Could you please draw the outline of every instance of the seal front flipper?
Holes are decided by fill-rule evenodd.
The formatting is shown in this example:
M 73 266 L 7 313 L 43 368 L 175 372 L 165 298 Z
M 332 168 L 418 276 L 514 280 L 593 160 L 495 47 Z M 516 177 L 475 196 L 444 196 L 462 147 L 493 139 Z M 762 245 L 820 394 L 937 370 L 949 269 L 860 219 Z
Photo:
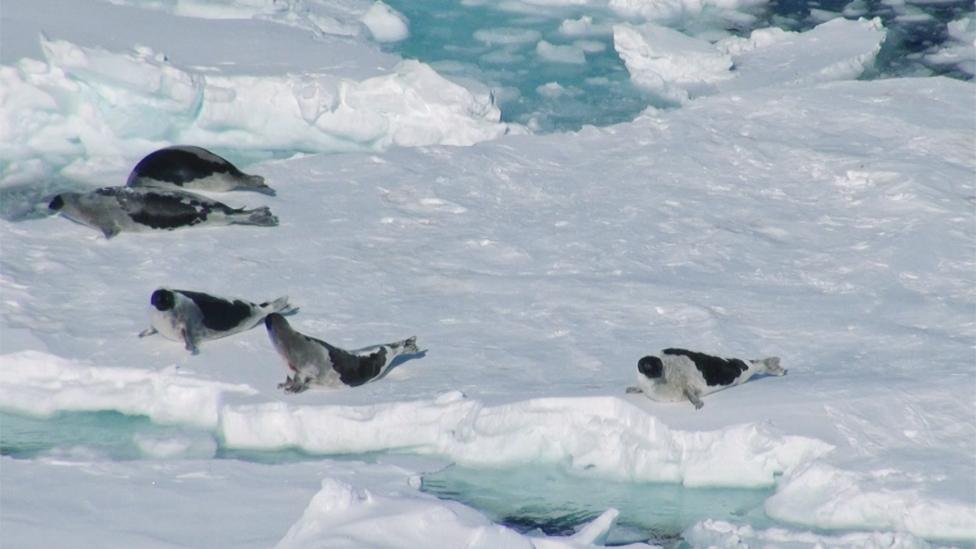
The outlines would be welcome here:
M 300 393 L 306 391 L 309 387 L 310 379 L 306 377 L 304 382 L 299 382 L 298 379 L 299 375 L 297 373 L 293 376 L 287 377 L 285 382 L 278 384 L 278 388 L 290 393 Z
M 104 235 L 106 239 L 110 239 L 116 236 L 121 232 L 120 228 L 116 225 L 109 226 L 101 226 L 100 228 Z
M 690 388 L 686 388 L 683 393 L 690 402 L 694 405 L 697 410 L 703 408 L 704 404 L 701 400 L 698 392 Z
M 194 355 L 199 354 L 199 350 L 196 342 L 196 338 L 188 328 L 183 328 L 181 332 L 182 337 L 185 343 L 185 348 L 189 351 Z

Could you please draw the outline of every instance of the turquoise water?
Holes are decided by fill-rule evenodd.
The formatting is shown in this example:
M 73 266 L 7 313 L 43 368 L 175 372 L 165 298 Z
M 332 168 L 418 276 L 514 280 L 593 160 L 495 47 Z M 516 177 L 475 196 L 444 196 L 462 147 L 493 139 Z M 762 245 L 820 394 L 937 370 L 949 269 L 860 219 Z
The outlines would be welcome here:
M 187 446 L 185 452 L 195 456 L 211 454 L 216 445 L 211 435 L 206 432 L 174 426 L 157 425 L 144 416 L 131 416 L 112 411 L 60 413 L 48 418 L 32 417 L 0 412 L 0 455 L 23 459 L 30 459 L 42 456 L 74 455 L 114 460 L 132 460 L 149 457 L 145 449 L 155 447 L 162 441 L 180 441 Z
M 588 124 L 602 126 L 631 120 L 652 101 L 632 85 L 625 67 L 613 48 L 610 24 L 622 22 L 620 17 L 600 8 L 549 7 L 528 14 L 499 8 L 500 3 L 462 2 L 458 0 L 388 0 L 389 4 L 410 19 L 410 36 L 404 41 L 385 46 L 390 52 L 429 63 L 444 76 L 477 80 L 492 89 L 504 121 L 523 123 L 538 132 L 571 131 Z M 936 65 L 925 56 L 938 51 L 949 39 L 945 23 L 976 14 L 970 0 L 942 0 L 900 5 L 884 0 L 772 0 L 762 10 L 716 29 L 717 18 L 701 18 L 680 23 L 698 33 L 718 37 L 724 34 L 747 35 L 754 29 L 773 26 L 792 31 L 806 31 L 832 16 L 880 18 L 889 32 L 873 68 L 864 78 L 943 75 L 969 80 L 973 77 L 952 65 Z M 541 40 L 560 47 L 578 44 L 581 39 L 594 51 L 585 53 L 583 64 L 556 63 L 542 58 L 535 49 Z M 563 19 L 577 20 L 583 16 L 590 16 L 594 25 L 604 30 L 592 36 L 570 37 L 558 31 Z M 563 89 L 556 94 L 541 86 L 557 82 Z
M 230 459 L 267 464 L 278 464 L 317 460 L 323 458 L 298 449 L 288 448 L 274 451 L 244 450 L 225 447 L 211 432 L 187 427 L 154 424 L 148 417 L 127 415 L 112 411 L 95 412 L 61 412 L 49 418 L 43 418 L 0 412 L 0 455 L 23 459 L 51 456 L 78 456 L 121 461 L 167 457 L 177 458 Z M 377 454 L 327 456 L 331 459 L 353 459 L 358 461 L 375 462 Z
M 426 0 L 422 2 L 400 1 L 386 2 L 410 19 L 410 37 L 405 41 L 390 45 L 388 49 L 404 57 L 419 59 L 430 64 L 446 76 L 474 79 L 492 89 L 504 120 L 527 125 L 540 132 L 578 129 L 584 124 L 605 125 L 631 120 L 648 105 L 648 100 L 632 85 L 625 67 L 614 50 L 610 33 L 581 37 L 568 37 L 559 32 L 560 22 L 589 15 L 597 26 L 610 21 L 594 10 L 549 9 L 544 16 L 503 11 L 487 5 L 466 5 L 450 0 Z M 583 40 L 588 50 L 603 50 L 584 53 L 585 64 L 550 62 L 536 52 L 537 43 L 543 40 L 557 46 L 570 46 Z M 557 82 L 565 91 L 547 94 L 538 87 Z
M 680 532 L 704 518 L 727 519 L 759 526 L 768 523 L 760 508 L 770 490 L 727 489 L 721 488 L 693 489 L 673 484 L 625 483 L 572 476 L 561 466 L 527 465 L 508 469 L 475 469 L 454 466 L 423 476 L 422 490 L 438 497 L 462 502 L 484 513 L 493 520 L 522 532 L 540 531 L 550 535 L 568 535 L 581 525 L 594 519 L 611 506 L 622 512 L 610 536 L 611 544 L 646 540 L 671 546 L 680 543 Z M 163 458 L 228 459 L 268 464 L 278 464 L 329 459 L 375 462 L 383 455 L 378 453 L 335 456 L 317 456 L 294 449 L 275 451 L 251 451 L 226 448 L 209 431 L 155 424 L 144 416 L 130 416 L 115 412 L 83 412 L 61 413 L 49 418 L 39 418 L 0 412 L 0 455 L 21 459 L 45 457 L 104 460 L 130 460 Z M 169 455 L 165 450 L 176 447 Z
M 540 530 L 550 535 L 569 535 L 581 524 L 592 520 L 612 506 L 621 512 L 608 541 L 617 544 L 645 541 L 671 546 L 680 543 L 680 533 L 697 522 L 707 518 L 726 520 L 737 523 L 747 522 L 756 526 L 768 525 L 769 521 L 762 512 L 762 504 L 772 491 L 765 489 L 687 488 L 677 484 L 653 483 L 624 483 L 573 476 L 560 467 L 526 466 L 509 469 L 480 469 L 452 466 L 442 471 L 423 476 L 422 490 L 442 498 L 459 501 L 480 510 L 493 520 L 523 532 Z

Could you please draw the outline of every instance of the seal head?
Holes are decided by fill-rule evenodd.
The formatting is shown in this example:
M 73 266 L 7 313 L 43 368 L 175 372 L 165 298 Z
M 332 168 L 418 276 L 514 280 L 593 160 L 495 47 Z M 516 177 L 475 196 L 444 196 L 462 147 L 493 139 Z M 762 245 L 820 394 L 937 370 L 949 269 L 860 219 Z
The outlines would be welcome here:
M 663 374 L 663 364 L 660 358 L 653 356 L 645 356 L 638 361 L 638 371 L 645 376 L 649 378 L 660 378 Z
M 165 311 L 173 309 L 175 305 L 175 297 L 172 291 L 161 289 L 157 289 L 151 296 L 150 303 L 159 311 Z

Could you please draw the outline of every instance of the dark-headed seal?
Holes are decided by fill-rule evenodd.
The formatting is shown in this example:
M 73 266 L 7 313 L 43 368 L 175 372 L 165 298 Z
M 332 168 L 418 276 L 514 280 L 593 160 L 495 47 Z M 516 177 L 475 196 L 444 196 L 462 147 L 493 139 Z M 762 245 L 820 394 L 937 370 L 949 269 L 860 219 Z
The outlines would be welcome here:
M 288 392 L 300 393 L 313 384 L 333 387 L 348 386 L 358 386 L 383 376 L 398 355 L 419 353 L 415 337 L 384 345 L 377 345 L 353 351 L 347 351 L 320 340 L 305 335 L 291 328 L 286 319 L 281 314 L 270 314 L 264 320 L 271 342 L 284 361 L 291 375 L 278 386 Z
M 139 231 L 170 230 L 182 227 L 197 226 L 219 226 L 237 224 L 241 225 L 276 226 L 279 220 L 265 207 L 248 210 L 241 208 L 232 208 L 218 201 L 184 191 L 163 189 L 120 187 L 103 187 L 87 193 L 75 192 L 65 192 L 57 195 L 49 202 L 49 208 L 79 223 L 101 230 L 108 239 L 123 231 Z
M 131 187 L 154 187 L 209 191 L 225 191 L 238 190 L 253 191 L 275 196 L 275 191 L 266 184 L 261 176 L 245 174 L 227 160 L 202 147 L 183 145 L 178 145 L 157 150 L 144 157 L 134 168 L 128 177 L 127 185 Z
M 701 397 L 725 388 L 743 383 L 756 374 L 784 375 L 788 372 L 780 366 L 780 358 L 774 357 L 745 361 L 735 358 L 727 359 L 682 349 L 668 348 L 661 351 L 661 357 L 653 356 L 644 356 L 638 363 L 638 387 L 628 387 L 627 392 L 643 392 L 649 399 L 663 401 L 682 401 L 688 399 L 698 410 L 704 406 Z
M 282 297 L 271 301 L 258 304 L 239 299 L 218 297 L 199 292 L 161 288 L 153 292 L 150 300 L 151 306 L 150 311 L 151 327 L 138 335 L 142 337 L 158 333 L 169 339 L 184 342 L 186 349 L 196 354 L 200 342 L 224 337 L 254 328 L 266 315 L 273 313 L 290 314 L 298 310 L 288 303 L 287 297 Z

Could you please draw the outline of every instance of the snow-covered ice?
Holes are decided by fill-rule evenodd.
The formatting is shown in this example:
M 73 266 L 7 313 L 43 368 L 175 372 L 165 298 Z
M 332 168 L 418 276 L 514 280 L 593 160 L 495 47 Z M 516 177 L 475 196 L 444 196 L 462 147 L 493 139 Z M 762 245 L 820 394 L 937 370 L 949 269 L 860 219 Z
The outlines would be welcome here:
M 341 78 L 333 74 L 304 74 L 269 77 L 212 75 L 203 71 L 176 67 L 162 54 L 143 47 L 129 53 L 82 47 L 66 42 L 40 38 L 46 61 L 22 60 L 17 67 L 4 67 L 0 75 L 6 90 L 1 128 L 4 140 L 12 144 L 3 155 L 5 167 L 0 174 L 0 181 L 9 184 L 62 174 L 93 178 L 91 159 L 112 153 L 148 153 L 162 143 L 209 143 L 213 146 L 276 152 L 308 152 L 387 148 L 392 145 L 411 146 L 438 144 L 466 145 L 504 135 L 507 126 L 499 123 L 499 112 L 486 95 L 480 96 L 439 76 L 429 66 L 415 61 L 403 60 L 386 73 L 359 81 Z M 127 165 L 117 158 L 107 159 L 118 166 Z
M 434 65 L 379 50 L 374 41 L 412 36 L 418 23 L 380 2 L 37 2 L 4 5 L 0 74 L 0 418 L 27 414 L 52 430 L 70 414 L 108 412 L 146 418 L 162 430 L 134 428 L 130 456 L 100 452 L 98 436 L 66 448 L 41 432 L 30 452 L 18 450 L 0 424 L 0 541 L 4 546 L 193 547 L 415 547 L 582 547 L 605 544 L 626 509 L 602 508 L 569 536 L 505 525 L 458 493 L 452 502 L 422 490 L 421 478 L 448 465 L 499 471 L 529 466 L 592 481 L 767 489 L 761 506 L 641 540 L 718 547 L 893 547 L 972 546 L 976 541 L 976 222 L 976 136 L 973 82 L 943 77 L 866 79 L 890 30 L 877 19 L 833 19 L 805 31 L 763 27 L 737 38 L 688 30 L 753 15 L 763 2 L 511 2 L 511 13 L 550 20 L 547 34 L 486 21 L 467 35 L 483 48 L 509 48 L 511 67 L 538 57 L 567 71 L 602 53 L 593 37 L 608 38 L 651 104 L 630 122 L 538 136 L 503 119 L 495 91 L 472 81 L 445 78 Z M 113 239 L 44 212 L 54 190 L 123 184 L 131 166 L 152 149 L 177 142 L 214 148 L 279 190 L 276 197 L 260 197 L 282 220 L 273 230 L 221 226 Z M 286 395 L 276 388 L 286 375 L 262 327 L 207 344 L 196 357 L 171 340 L 135 337 L 148 323 L 149 294 L 161 285 L 257 299 L 289 294 L 303 332 L 349 348 L 415 334 L 425 352 L 364 387 Z M 760 378 L 705 398 L 703 410 L 629 394 L 639 357 L 673 345 L 735 356 L 780 355 L 790 375 Z M 971 44 L 971 19 L 958 18 L 940 56 L 960 64 Z M 570 77 L 537 83 L 540 96 L 574 99 L 587 92 Z M 117 26 L 115 33 L 92 32 L 94 20 Z
M 649 92 L 665 105 L 684 104 L 695 97 L 722 92 L 744 92 L 754 88 L 775 85 L 807 85 L 819 82 L 856 79 L 873 62 L 886 35 L 879 19 L 853 21 L 842 19 L 834 19 L 803 33 L 786 32 L 776 28 L 757 29 L 747 38 L 730 37 L 714 44 L 653 23 L 638 26 L 623 24 L 614 26 L 614 46 L 624 61 L 634 83 Z
M 185 424 L 213 429 L 219 423 L 222 396 L 226 393 L 253 394 L 258 392 L 244 384 L 229 384 L 205 380 L 186 375 L 175 369 L 149 370 L 142 368 L 104 367 L 86 365 L 35 350 L 3 355 L 3 367 L 0 371 L 0 402 L 4 409 L 32 415 L 47 416 L 66 411 L 92 411 L 111 410 L 132 415 L 145 415 L 155 422 Z

